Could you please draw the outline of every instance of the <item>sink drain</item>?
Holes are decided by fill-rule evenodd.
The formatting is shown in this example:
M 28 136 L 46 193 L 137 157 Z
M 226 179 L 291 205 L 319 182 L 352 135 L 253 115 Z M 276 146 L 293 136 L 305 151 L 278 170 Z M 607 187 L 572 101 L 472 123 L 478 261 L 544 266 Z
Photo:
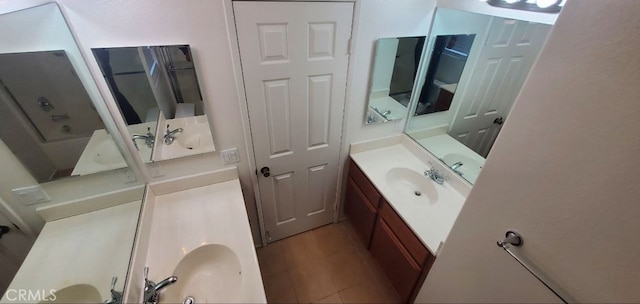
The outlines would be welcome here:
M 183 304 L 196 304 L 195 300 L 196 299 L 190 296 L 188 296 L 184 299 Z
M 421 192 L 419 191 L 414 191 L 414 195 L 419 196 L 421 196 Z

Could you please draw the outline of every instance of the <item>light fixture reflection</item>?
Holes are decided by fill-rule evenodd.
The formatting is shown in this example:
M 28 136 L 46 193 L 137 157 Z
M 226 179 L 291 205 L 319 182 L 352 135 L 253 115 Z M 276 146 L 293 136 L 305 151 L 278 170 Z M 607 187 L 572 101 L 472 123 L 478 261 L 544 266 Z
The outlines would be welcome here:
M 529 11 L 533 12 L 550 13 L 558 13 L 562 8 L 564 4 L 564 0 L 486 0 L 487 4 L 496 7 L 511 9 L 515 9 Z

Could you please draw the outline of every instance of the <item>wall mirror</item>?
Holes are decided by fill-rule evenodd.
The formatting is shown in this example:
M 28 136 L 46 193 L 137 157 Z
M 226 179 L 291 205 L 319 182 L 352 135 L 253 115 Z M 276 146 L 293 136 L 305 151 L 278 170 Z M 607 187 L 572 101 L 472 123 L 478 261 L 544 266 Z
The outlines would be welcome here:
M 127 167 L 125 160 L 105 125 L 77 70 L 78 66 L 85 63 L 63 19 L 55 20 L 55 26 L 45 30 L 46 22 L 38 26 L 32 26 L 18 31 L 14 30 L 17 25 L 37 21 L 26 19 L 5 27 L 0 33 L 4 43 L 0 47 L 0 137 L 38 182 L 42 183 L 65 177 L 84 175 Z M 24 37 L 35 37 L 35 35 L 26 35 L 30 31 L 43 32 L 36 37 L 46 36 L 26 43 Z M 2 15 L 2 20 L 14 20 L 15 16 L 24 12 Z
M 167 159 L 213 151 L 213 142 L 204 111 L 204 104 L 198 82 L 192 51 L 189 45 L 167 45 L 163 46 L 152 46 L 97 48 L 91 49 L 124 120 L 127 124 L 131 139 L 142 158 L 146 162 Z
M 403 37 L 378 39 L 375 53 L 374 66 L 371 77 L 371 85 L 369 96 L 368 108 L 365 120 L 365 124 L 370 124 L 398 120 L 405 118 L 412 93 L 415 78 L 425 42 L 425 35 L 415 37 Z
M 84 194 L 95 195 L 96 181 L 103 182 L 100 186 L 110 190 L 124 188 L 133 189 L 125 204 L 79 215 L 47 222 L 40 236 L 49 232 L 49 238 L 35 243 L 43 248 L 27 258 L 35 259 L 38 267 L 21 269 L 12 286 L 33 292 L 41 290 L 58 290 L 61 301 L 102 303 L 110 298 L 111 281 L 113 277 L 119 278 L 113 288 L 117 291 L 123 290 L 143 192 L 139 184 L 125 184 L 115 172 L 94 173 L 128 166 L 120 150 L 125 154 L 129 151 L 116 144 L 123 142 L 110 115 L 62 13 L 55 2 L 20 10 L 0 13 L 0 157 L 6 165 L 15 165 L 0 178 L 3 203 L 29 216 L 25 225 L 34 226 L 35 206 L 23 206 L 10 194 L 14 185 L 33 185 L 34 179 L 54 191 L 56 202 L 64 201 L 67 196 L 63 192 L 73 189 L 76 193 L 69 195 L 75 198 Z M 92 292 L 93 298 L 63 298 L 64 291 Z M 78 231 L 95 230 L 96 238 L 78 239 Z M 9 281 L 15 272 L 4 268 L 4 274 Z M 5 235 L 3 246 L 11 246 L 10 237 Z M 84 216 L 106 211 L 88 221 Z M 68 257 L 70 262 L 63 262 L 54 255 Z M 76 221 L 68 225 L 59 226 L 68 219 Z M 115 220 L 118 216 L 126 217 L 124 221 Z M 88 288 L 82 290 L 72 289 L 79 286 Z M 90 189 L 78 189 L 86 184 Z M 80 177 L 66 177 L 76 175 L 91 175 Z M 7 255 L 7 259 L 15 261 L 14 257 Z M 19 233 L 11 228 L 11 233 Z
M 529 72 L 551 29 L 550 25 L 441 8 L 438 7 L 428 40 L 427 51 L 417 79 L 418 84 L 413 94 L 420 97 L 412 99 L 411 110 L 405 129 L 406 133 L 469 182 L 474 183 L 495 140 Z

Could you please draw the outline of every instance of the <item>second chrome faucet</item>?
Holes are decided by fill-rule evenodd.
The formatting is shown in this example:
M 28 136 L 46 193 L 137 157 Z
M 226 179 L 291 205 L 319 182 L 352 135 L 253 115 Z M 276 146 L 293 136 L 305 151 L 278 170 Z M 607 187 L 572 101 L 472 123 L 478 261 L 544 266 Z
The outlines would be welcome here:
M 157 283 L 154 282 L 148 279 L 149 268 L 145 266 L 144 271 L 144 293 L 143 304 L 157 304 L 159 300 L 159 296 L 158 292 L 168 286 L 176 282 L 179 279 L 175 276 L 171 276 Z
M 179 128 L 172 130 L 170 130 L 170 126 L 171 125 L 167 124 L 166 132 L 164 136 L 164 141 L 166 145 L 168 145 L 172 144 L 175 139 L 175 135 L 178 133 L 182 132 L 185 130 L 183 128 Z

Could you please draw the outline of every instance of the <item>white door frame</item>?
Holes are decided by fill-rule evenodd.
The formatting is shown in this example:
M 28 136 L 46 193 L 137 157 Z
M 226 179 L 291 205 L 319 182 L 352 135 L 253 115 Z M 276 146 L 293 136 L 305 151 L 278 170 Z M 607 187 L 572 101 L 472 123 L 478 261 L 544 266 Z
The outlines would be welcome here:
M 240 0 L 223 0 L 223 6 L 227 19 L 228 39 L 230 47 L 232 63 L 236 88 L 241 115 L 241 120 L 247 153 L 248 162 L 251 179 L 258 217 L 262 246 L 266 246 L 267 240 L 265 233 L 264 217 L 262 209 L 263 208 L 258 183 L 258 177 L 255 173 L 257 169 L 249 116 L 245 87 L 242 70 L 238 40 L 233 9 L 233 1 L 242 1 Z M 334 224 L 339 220 L 339 211 L 342 206 L 341 202 L 344 195 L 343 179 L 344 171 L 344 163 L 348 155 L 347 119 L 344 118 L 349 116 L 350 108 L 348 103 L 351 92 L 351 83 L 352 79 L 354 62 L 350 56 L 347 71 L 344 112 L 343 113 L 341 138 L 340 147 L 340 156 L 338 167 L 338 177 L 335 200 L 334 201 Z M 349 2 L 354 3 L 354 10 L 352 18 L 351 35 L 351 50 L 350 54 L 354 54 L 354 47 L 356 40 L 357 26 L 359 22 L 360 4 L 360 0 L 324 0 L 320 2 Z M 317 1 L 290 1 L 293 2 L 319 2 Z

